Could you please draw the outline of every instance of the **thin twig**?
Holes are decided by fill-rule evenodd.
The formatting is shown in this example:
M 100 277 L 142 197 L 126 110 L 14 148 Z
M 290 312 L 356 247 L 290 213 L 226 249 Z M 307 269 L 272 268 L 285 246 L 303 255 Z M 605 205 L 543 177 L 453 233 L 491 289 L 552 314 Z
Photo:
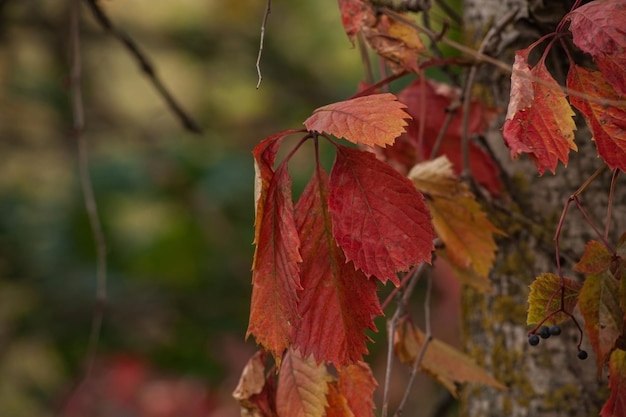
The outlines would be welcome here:
M 255 89 L 259 89 L 261 83 L 263 78 L 262 73 L 260 67 L 260 63 L 262 55 L 264 44 L 264 40 L 265 32 L 269 15 L 271 12 L 271 0 L 267 0 L 266 7 L 262 24 L 261 29 L 260 41 L 258 53 L 256 62 L 256 66 L 258 77 L 258 81 Z
M 467 56 L 477 61 L 487 63 L 507 73 L 514 73 L 518 76 L 532 81 L 549 89 L 557 89 L 571 96 L 578 97 L 587 101 L 599 104 L 604 107 L 614 106 L 619 107 L 626 106 L 626 100 L 612 100 L 600 98 L 575 90 L 560 85 L 556 86 L 551 82 L 535 76 L 529 75 L 523 71 L 514 70 L 511 65 L 482 53 L 479 53 L 471 48 L 444 36 L 440 37 L 438 33 L 423 27 L 417 24 L 412 20 L 408 19 L 400 14 L 388 9 L 381 9 L 380 12 L 389 16 L 425 34 L 433 39 L 437 39 L 442 43 L 455 49 Z
M 96 263 L 96 303 L 92 323 L 91 332 L 86 360 L 86 379 L 90 376 L 95 360 L 103 320 L 107 297 L 107 256 L 106 242 L 99 215 L 89 171 L 89 164 L 87 147 L 84 135 L 84 115 L 81 84 L 81 64 L 79 22 L 80 0 L 74 0 L 73 5 L 71 23 L 72 57 L 71 85 L 74 132 L 77 141 L 80 182 L 84 198 L 84 203 L 95 245 L 97 258 Z
M 141 70 L 164 100 L 170 109 L 177 117 L 185 129 L 194 133 L 201 134 L 202 130 L 192 117 L 185 112 L 181 106 L 165 86 L 157 74 L 154 66 L 137 44 L 127 33 L 116 27 L 98 4 L 96 0 L 84 0 L 89 7 L 94 17 L 103 29 L 108 32 L 121 43 L 136 60 Z
M 393 360 L 393 343 L 395 331 L 399 320 L 405 313 L 410 298 L 420 277 L 427 265 L 426 263 L 422 262 L 419 266 L 409 273 L 410 277 L 402 297 L 398 302 L 398 306 L 394 314 L 387 324 L 388 338 L 385 379 L 383 387 L 383 403 L 381 413 L 381 417 L 387 417 L 389 405 L 389 393 Z
M 608 241 L 608 239 L 612 217 L 612 211 L 614 199 L 617 177 L 619 174 L 620 170 L 616 168 L 613 171 L 611 178 L 610 188 L 609 193 L 605 228 L 604 238 Z
M 432 278 L 430 272 L 427 276 L 427 285 L 424 302 L 425 337 L 424 342 L 413 364 L 408 382 L 405 389 L 403 397 L 393 417 L 399 417 L 402 413 L 408 399 L 421 364 L 425 356 L 426 351 L 432 339 L 430 312 L 430 301 L 432 290 Z
M 472 91 L 479 64 L 478 61 L 471 66 L 467 77 L 462 95 L 463 108 L 462 115 L 461 147 L 462 161 L 462 177 L 469 177 L 471 169 L 470 164 L 469 139 L 469 128 L 470 110 Z M 519 7 L 513 9 L 499 19 L 494 26 L 492 26 L 483 39 L 476 53 L 483 54 L 490 43 L 517 14 L 519 11 Z
M 61 405 L 54 415 L 60 416 L 65 406 L 72 398 L 90 379 L 94 368 L 105 311 L 107 296 L 107 269 L 106 242 L 99 216 L 89 172 L 89 165 L 87 149 L 84 133 L 84 111 L 81 84 L 82 69 L 81 65 L 79 20 L 80 16 L 80 0 L 73 0 L 70 6 L 70 29 L 71 63 L 70 88 L 72 105 L 73 133 L 77 142 L 77 149 L 80 181 L 85 207 L 96 249 L 96 302 L 93 314 L 88 344 L 83 367 L 83 375 L 78 378 Z

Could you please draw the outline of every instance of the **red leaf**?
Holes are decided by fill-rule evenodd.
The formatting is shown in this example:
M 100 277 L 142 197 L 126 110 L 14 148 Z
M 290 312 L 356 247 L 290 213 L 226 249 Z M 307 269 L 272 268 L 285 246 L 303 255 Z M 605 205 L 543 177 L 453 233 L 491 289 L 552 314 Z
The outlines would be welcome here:
M 410 116 L 403 110 L 406 106 L 398 101 L 394 94 L 384 93 L 365 96 L 331 104 L 316 109 L 304 124 L 309 131 L 325 132 L 357 144 L 385 146 L 393 143 L 395 139 L 404 131 Z
M 364 362 L 360 362 L 339 370 L 338 381 L 338 387 L 340 392 L 346 398 L 351 409 L 355 416 L 362 417 L 373 417 L 375 408 L 373 400 L 373 395 L 377 385 L 370 368 L 368 364 Z
M 574 113 L 559 86 L 550 74 L 542 61 L 529 71 L 531 76 L 541 79 L 544 83 L 531 82 L 532 98 L 529 102 L 529 96 L 527 90 L 529 86 L 528 80 L 522 74 L 528 75 L 529 67 L 527 61 L 529 49 L 516 51 L 516 58 L 513 69 L 511 92 L 512 97 L 503 128 L 503 136 L 506 144 L 510 150 L 512 159 L 523 153 L 527 153 L 535 164 L 540 175 L 548 168 L 554 173 L 559 160 L 566 166 L 570 149 L 577 150 L 574 140 L 574 131 L 576 127 L 572 117 Z
M 461 90 L 448 85 L 428 80 L 416 80 L 398 94 L 398 99 L 407 105 L 407 111 L 413 117 L 413 121 L 409 121 L 406 134 L 400 136 L 392 147 L 384 150 L 384 155 L 403 164 L 407 173 L 417 163 L 429 159 L 438 136 L 450 109 L 459 101 Z M 474 142 L 470 142 L 469 146 L 470 158 L 470 167 L 473 177 L 493 194 L 498 196 L 502 186 L 499 179 L 499 169 L 488 154 Z M 449 125 L 439 149 L 438 155 L 446 155 L 453 165 L 456 174 L 460 175 L 463 168 L 462 163 L 461 141 L 463 125 L 462 120 L 462 112 L 458 110 L 452 117 Z M 471 100 L 468 131 L 470 136 L 483 134 L 496 113 L 477 100 Z M 423 124 L 424 136 L 419 144 L 419 134 L 420 124 Z M 425 111 L 421 111 L 423 106 L 427 106 Z
M 351 42 L 353 42 L 356 35 L 360 30 L 363 22 L 365 5 L 362 0 L 338 0 L 339 7 L 344 28 L 347 35 Z
M 599 154 L 611 168 L 617 168 L 626 172 L 626 106 L 604 106 L 600 103 L 587 100 L 571 95 L 570 101 L 583 115 L 592 133 Z M 567 84 L 568 88 L 579 91 L 599 99 L 619 100 L 625 98 L 616 94 L 600 72 L 586 69 L 572 64 L 568 73 Z
M 609 359 L 609 355 L 621 333 L 623 328 L 624 312 L 620 309 L 619 298 L 619 283 L 608 270 L 597 274 L 592 274 L 587 276 L 580 293 L 579 300 L 579 307 L 585 321 L 585 327 L 591 344 L 596 354 L 598 362 L 598 371 L 600 372 L 605 362 Z
M 626 96 L 626 3 L 622 0 L 603 0 L 588 3 L 574 10 L 566 16 L 565 20 L 570 20 L 570 31 L 572 32 L 574 44 L 584 51 L 592 55 L 600 71 L 617 92 Z
M 312 354 L 318 362 L 331 362 L 338 368 L 361 360 L 363 354 L 369 353 L 365 344 L 369 339 L 365 333 L 366 329 L 376 330 L 372 317 L 382 314 L 376 292 L 377 288 L 376 282 L 367 278 L 350 263 L 346 263 L 345 256 L 335 242 L 331 232 L 332 228 L 330 216 L 328 212 L 328 177 L 322 169 L 316 171 L 296 205 L 296 221 L 299 234 L 302 238 L 302 255 L 304 260 L 301 266 L 301 282 L 304 289 L 300 296 L 298 310 L 302 318 L 299 326 L 294 329 L 294 345 L 298 346 L 305 357 Z
M 611 354 L 609 365 L 609 386 L 611 393 L 609 398 L 603 407 L 600 413 L 601 417 L 622 417 L 626 416 L 626 351 L 618 349 Z
M 302 260 L 299 252 L 300 242 L 296 228 L 291 191 L 291 182 L 286 163 L 282 163 L 270 181 L 267 192 L 267 197 L 263 203 L 262 216 L 259 226 L 255 263 L 253 269 L 253 286 L 250 317 L 247 335 L 253 334 L 258 342 L 273 354 L 278 364 L 284 350 L 289 346 L 293 327 L 298 325 L 299 317 L 297 310 L 298 290 L 301 290 L 298 265 Z
M 291 129 L 282 131 L 264 139 L 255 147 L 253 152 L 255 165 L 255 234 L 254 243 L 258 244 L 261 222 L 262 217 L 270 181 L 273 179 L 275 159 L 281 141 L 289 135 L 299 131 Z M 253 269 L 256 262 L 256 249 L 253 264 Z
M 348 260 L 352 260 L 357 268 L 362 270 L 368 276 L 374 276 L 383 282 L 389 279 L 397 285 L 399 284 L 396 273 L 424 261 L 430 263 L 431 253 L 434 249 L 433 240 L 435 236 L 428 209 L 421 194 L 416 190 L 411 181 L 401 175 L 386 164 L 380 161 L 371 153 L 338 145 L 337 157 L 331 173 L 329 205 L 333 226 L 333 234 L 338 244 L 343 250 Z
M 328 383 L 330 377 L 324 364 L 317 364 L 313 358 L 303 358 L 298 351 L 290 349 L 286 354 L 279 373 L 278 387 L 276 398 L 276 409 L 279 417 L 322 417 L 327 404 Z

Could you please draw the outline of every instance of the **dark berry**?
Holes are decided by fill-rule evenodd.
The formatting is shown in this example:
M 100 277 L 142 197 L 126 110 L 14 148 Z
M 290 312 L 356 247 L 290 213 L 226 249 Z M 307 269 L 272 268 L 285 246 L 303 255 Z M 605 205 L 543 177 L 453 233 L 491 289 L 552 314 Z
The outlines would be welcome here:
M 528 338 L 528 341 L 531 346 L 535 346 L 539 344 L 540 340 L 539 336 L 535 334 L 531 334 Z
M 588 355 L 586 351 L 584 350 L 579 350 L 577 355 L 580 360 L 584 360 L 587 359 Z
M 539 330 L 539 334 L 541 338 L 545 339 L 549 338 L 551 334 L 550 329 L 546 326 L 541 326 Z
M 561 334 L 561 328 L 557 325 L 553 325 L 549 327 L 549 333 L 553 336 L 557 336 Z

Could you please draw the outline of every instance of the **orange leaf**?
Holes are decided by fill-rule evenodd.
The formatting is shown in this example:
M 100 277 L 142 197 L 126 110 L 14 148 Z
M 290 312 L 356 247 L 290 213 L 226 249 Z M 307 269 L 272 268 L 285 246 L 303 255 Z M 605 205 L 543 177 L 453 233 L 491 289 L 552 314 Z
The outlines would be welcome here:
M 528 306 L 527 324 L 532 325 L 540 322 L 551 313 L 557 311 L 561 306 L 561 281 L 557 275 L 550 273 L 543 273 L 534 280 L 530 286 L 530 292 L 528 298 Z M 563 278 L 564 288 L 564 303 L 563 310 L 571 314 L 576 306 L 580 290 L 580 284 L 571 279 Z M 547 324 L 558 324 L 568 319 L 569 315 L 559 312 L 547 320 Z
M 587 274 L 596 274 L 609 269 L 612 258 L 611 254 L 605 246 L 605 245 L 598 241 L 589 241 L 586 246 L 583 255 L 578 263 L 572 268 L 575 270 Z
M 377 385 L 370 368 L 368 364 L 364 362 L 359 362 L 338 370 L 338 387 L 341 394 L 346 397 L 350 408 L 356 417 L 374 417 L 374 408 L 373 395 Z
M 624 315 L 619 302 L 619 283 L 608 270 L 597 274 L 592 274 L 587 276 L 580 292 L 579 301 L 579 307 L 585 321 L 585 326 L 590 342 L 594 349 L 598 362 L 598 372 L 601 372 L 604 363 L 609 359 L 609 355 L 614 348 L 617 340 L 620 336 L 623 329 Z
M 347 400 L 338 390 L 334 384 L 329 384 L 329 393 L 327 397 L 328 401 L 328 405 L 326 411 L 326 417 L 355 417 L 354 413 L 353 413 L 348 404 Z
M 611 394 L 609 398 L 603 407 L 600 413 L 601 417 L 622 417 L 626 416 L 626 351 L 618 349 L 616 349 L 611 355 L 609 362 L 609 386 Z
M 304 260 L 301 266 L 301 283 L 303 287 L 298 308 L 302 320 L 298 326 L 294 328 L 293 342 L 306 357 L 312 354 L 318 362 L 332 362 L 337 368 L 359 361 L 368 351 L 365 343 L 369 340 L 365 333 L 365 329 L 376 330 L 372 317 L 382 314 L 377 295 L 377 284 L 373 279 L 369 279 L 351 263 L 346 263 L 344 254 L 333 239 L 331 218 L 328 209 L 328 179 L 326 174 L 321 168 L 316 170 L 296 205 L 296 221 L 299 235 L 302 236 L 302 255 Z
M 604 0 L 602 1 L 595 1 L 584 5 L 574 10 L 566 16 L 564 20 L 570 20 L 570 30 L 573 36 L 573 43 L 583 51 L 592 55 L 599 69 L 610 84 L 622 95 L 626 95 L 626 48 L 626 5 L 623 0 Z
M 267 191 L 267 197 L 263 203 L 262 216 L 259 226 L 259 235 L 257 239 L 256 257 L 253 269 L 253 285 L 250 318 L 246 337 L 253 334 L 258 342 L 271 352 L 279 364 L 284 350 L 290 345 L 293 327 L 298 325 L 299 317 L 297 310 L 298 291 L 302 289 L 299 276 L 298 263 L 302 261 L 299 251 L 300 243 L 295 223 L 293 204 L 291 194 L 291 182 L 286 163 L 282 163 L 270 181 Z
M 433 338 L 429 343 L 420 364 L 420 369 L 434 378 L 446 388 L 453 396 L 458 397 L 459 391 L 457 384 L 467 382 L 485 384 L 500 389 L 507 389 L 504 385 L 495 379 L 483 368 L 477 365 L 472 358 L 449 345 L 439 340 Z M 426 339 L 425 334 L 411 323 L 406 321 L 397 327 L 394 336 L 394 351 L 403 363 L 412 365 L 420 353 Z
M 513 159 L 522 153 L 527 153 L 535 164 L 541 175 L 548 168 L 554 173 L 559 160 L 567 166 L 569 150 L 577 150 L 574 140 L 574 131 L 576 127 L 572 117 L 574 113 L 559 85 L 550 74 L 542 61 L 529 71 L 531 76 L 541 79 L 544 83 L 530 82 L 532 96 L 525 90 L 529 88 L 528 80 L 524 78 L 523 74 L 528 75 L 528 67 L 527 61 L 529 49 L 517 51 L 512 80 L 511 93 L 513 97 L 507 112 L 507 116 L 503 129 L 503 136 Z
M 605 106 L 598 102 L 589 101 L 572 95 L 570 101 L 583 115 L 592 133 L 597 147 L 598 153 L 611 168 L 617 168 L 626 172 L 626 106 Z M 603 99 L 620 100 L 625 98 L 616 93 L 600 72 L 586 69 L 572 64 L 568 73 L 567 84 L 568 88 L 579 91 L 601 100 Z
M 418 164 L 410 172 L 408 176 L 413 182 L 418 190 L 428 196 L 427 200 L 433 219 L 435 230 L 444 243 L 448 259 L 461 269 L 471 269 L 488 281 L 488 274 L 493 264 L 497 247 L 493 238 L 494 233 L 502 233 L 488 219 L 468 187 L 456 178 L 450 161 L 443 156 L 436 159 Z
M 279 417 L 322 417 L 327 404 L 326 394 L 328 393 L 328 384 L 330 377 L 324 364 L 317 364 L 313 358 L 303 358 L 297 350 L 288 349 L 280 369 L 276 399 L 276 409 Z
M 367 41 L 372 49 L 390 62 L 392 70 L 396 73 L 404 70 L 415 72 L 419 72 L 419 58 L 425 49 L 419 33 L 416 29 L 402 22 L 385 15 L 376 15 L 373 9 L 367 11 L 362 28 L 361 29 Z
M 377 145 L 383 147 L 392 143 L 404 131 L 407 124 L 406 120 L 411 118 L 403 109 L 407 107 L 398 101 L 394 94 L 384 93 L 360 97 L 336 103 L 317 108 L 304 124 L 309 131 L 325 132 L 340 138 L 344 138 L 353 143 L 372 146 Z
M 383 282 L 389 279 L 395 284 L 399 284 L 397 272 L 408 270 L 410 266 L 425 262 L 430 263 L 432 252 L 434 248 L 433 240 L 435 236 L 428 209 L 421 194 L 417 191 L 411 182 L 388 165 L 376 159 L 372 153 L 338 145 L 337 157 L 331 173 L 330 184 L 329 206 L 333 225 L 333 235 L 337 243 L 343 250 L 347 259 L 354 262 L 355 267 L 363 271 L 366 276 L 374 276 Z

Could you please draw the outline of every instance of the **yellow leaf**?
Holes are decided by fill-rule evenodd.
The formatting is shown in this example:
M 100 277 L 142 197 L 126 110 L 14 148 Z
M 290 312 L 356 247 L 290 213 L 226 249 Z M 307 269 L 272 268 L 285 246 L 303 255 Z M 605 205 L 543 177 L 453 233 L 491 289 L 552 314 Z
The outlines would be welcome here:
M 276 409 L 279 417 L 322 417 L 327 405 L 328 383 L 330 377 L 324 364 L 317 364 L 311 355 L 304 359 L 298 350 L 289 349 L 284 358 L 280 369 L 276 399 Z
M 448 258 L 453 265 L 463 270 L 471 270 L 481 277 L 486 278 L 493 264 L 497 247 L 494 240 L 494 233 L 503 234 L 488 219 L 468 187 L 456 178 L 451 163 L 444 155 L 436 159 L 418 164 L 410 171 L 408 176 L 414 183 L 417 189 L 427 196 L 427 200 L 437 234 L 445 244 L 445 248 Z
M 507 389 L 504 385 L 491 376 L 485 369 L 477 365 L 472 358 L 449 345 L 439 340 L 433 338 L 427 347 L 419 369 L 428 374 L 448 389 L 453 396 L 458 397 L 458 384 L 468 382 L 484 384 L 500 389 Z M 403 363 L 413 364 L 420 353 L 427 336 L 410 322 L 406 321 L 397 326 L 394 336 L 394 350 L 396 354 Z

